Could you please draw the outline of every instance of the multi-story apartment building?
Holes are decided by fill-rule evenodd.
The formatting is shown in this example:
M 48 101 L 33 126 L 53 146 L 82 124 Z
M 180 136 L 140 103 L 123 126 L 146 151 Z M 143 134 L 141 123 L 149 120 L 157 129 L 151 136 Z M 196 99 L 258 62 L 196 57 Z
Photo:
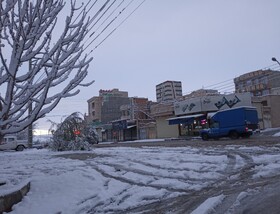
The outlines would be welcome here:
M 259 70 L 251 72 L 242 75 L 234 79 L 235 89 L 236 93 L 250 92 L 252 97 L 253 96 L 261 96 L 266 95 L 273 94 L 274 89 L 280 87 L 280 73 L 279 71 L 267 70 Z
M 130 104 L 121 106 L 122 115 L 121 120 L 126 120 L 127 122 L 127 129 L 131 129 L 130 130 L 124 130 L 123 132 L 124 138 L 122 139 L 128 139 L 130 140 L 141 139 L 156 138 L 155 120 L 151 115 L 150 111 L 150 107 L 152 102 L 147 99 L 148 98 L 131 97 L 130 100 Z
M 192 92 L 189 94 L 183 96 L 183 99 L 193 98 L 196 97 L 211 96 L 215 96 L 219 95 L 219 94 L 218 90 L 212 89 L 200 89 L 196 90 Z
M 181 81 L 166 81 L 157 85 L 156 86 L 156 94 L 157 102 L 171 102 L 182 96 L 182 85 Z
M 252 105 L 256 107 L 258 112 L 259 120 L 259 124 L 261 129 L 279 127 L 280 123 L 280 118 L 278 117 L 279 113 L 280 89 L 280 72 L 271 70 L 259 70 L 251 72 L 242 75 L 234 79 L 235 87 L 235 92 L 250 92 L 252 97 Z
M 92 124 L 96 130 L 99 136 L 99 141 L 108 140 L 121 141 L 130 140 L 152 138 L 156 138 L 156 133 L 154 119 L 150 115 L 150 101 L 146 98 L 128 97 L 128 92 L 120 91 L 117 88 L 112 90 L 99 90 L 99 96 L 95 96 L 88 100 L 88 115 L 87 119 L 88 123 Z
M 130 99 L 130 103 L 126 105 L 122 105 L 120 109 L 122 113 L 121 119 L 131 121 L 133 121 L 137 119 L 148 119 L 150 110 L 149 107 L 150 100 L 149 102 L 148 98 L 131 97 Z
M 88 121 L 92 122 L 101 123 L 107 123 L 111 121 L 116 120 L 121 118 L 121 114 L 120 107 L 123 105 L 131 103 L 128 97 L 128 92 L 122 91 L 117 90 L 119 89 L 114 89 L 112 90 L 100 90 L 99 92 L 99 96 L 92 97 L 92 98 L 88 100 Z

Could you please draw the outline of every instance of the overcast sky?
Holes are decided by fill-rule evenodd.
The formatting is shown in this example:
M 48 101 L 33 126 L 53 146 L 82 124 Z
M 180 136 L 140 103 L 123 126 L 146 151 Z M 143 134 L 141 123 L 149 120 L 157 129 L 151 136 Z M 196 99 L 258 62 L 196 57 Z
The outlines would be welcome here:
M 156 101 L 155 86 L 166 80 L 182 81 L 183 94 L 202 88 L 212 88 L 208 87 L 228 80 L 248 72 L 269 67 L 280 70 L 271 60 L 273 56 L 280 59 L 280 0 L 274 0 L 154 0 L 146 0 L 143 5 L 100 46 L 93 53 L 94 59 L 91 63 L 88 81 L 95 79 L 94 84 L 87 88 L 81 88 L 81 93 L 75 97 L 65 100 L 47 116 L 47 119 L 59 121 L 62 115 L 66 115 L 76 111 L 87 114 L 87 100 L 94 96 L 98 96 L 99 90 L 103 89 L 107 90 L 117 88 L 123 91 L 128 91 L 129 96 L 147 97 L 151 100 Z M 39 128 L 48 129 L 50 125 L 40 122 Z M 227 85 L 226 90 L 230 90 L 230 86 Z

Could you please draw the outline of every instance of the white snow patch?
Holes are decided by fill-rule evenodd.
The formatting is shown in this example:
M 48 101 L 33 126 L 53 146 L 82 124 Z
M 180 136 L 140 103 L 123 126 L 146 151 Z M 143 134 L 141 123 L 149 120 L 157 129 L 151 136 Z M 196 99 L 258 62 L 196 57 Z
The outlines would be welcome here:
M 280 132 L 276 133 L 272 136 L 276 137 L 280 137 Z
M 215 207 L 222 203 L 223 199 L 224 201 L 225 195 L 221 194 L 223 195 L 220 195 L 215 197 L 209 198 L 200 205 L 193 211 L 192 212 L 191 214 L 206 214 L 211 213 L 215 211 Z

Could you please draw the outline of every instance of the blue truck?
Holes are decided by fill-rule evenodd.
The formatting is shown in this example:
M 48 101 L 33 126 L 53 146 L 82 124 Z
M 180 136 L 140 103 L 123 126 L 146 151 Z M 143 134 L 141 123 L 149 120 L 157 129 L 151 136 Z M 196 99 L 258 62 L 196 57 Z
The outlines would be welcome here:
M 255 107 L 238 107 L 219 111 L 212 115 L 212 116 L 209 120 L 209 129 L 204 129 L 200 131 L 200 135 L 203 140 L 207 140 L 211 138 L 216 139 L 223 137 L 229 137 L 232 139 L 238 139 L 240 136 L 245 138 L 251 136 L 254 130 L 258 129 L 258 116 L 257 111 Z

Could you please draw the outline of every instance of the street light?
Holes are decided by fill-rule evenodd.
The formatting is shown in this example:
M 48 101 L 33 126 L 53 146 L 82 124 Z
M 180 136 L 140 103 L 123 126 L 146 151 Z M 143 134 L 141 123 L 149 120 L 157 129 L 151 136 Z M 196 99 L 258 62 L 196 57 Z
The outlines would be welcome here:
M 274 57 L 272 57 L 272 61 L 277 62 L 280 66 L 280 62 Z

